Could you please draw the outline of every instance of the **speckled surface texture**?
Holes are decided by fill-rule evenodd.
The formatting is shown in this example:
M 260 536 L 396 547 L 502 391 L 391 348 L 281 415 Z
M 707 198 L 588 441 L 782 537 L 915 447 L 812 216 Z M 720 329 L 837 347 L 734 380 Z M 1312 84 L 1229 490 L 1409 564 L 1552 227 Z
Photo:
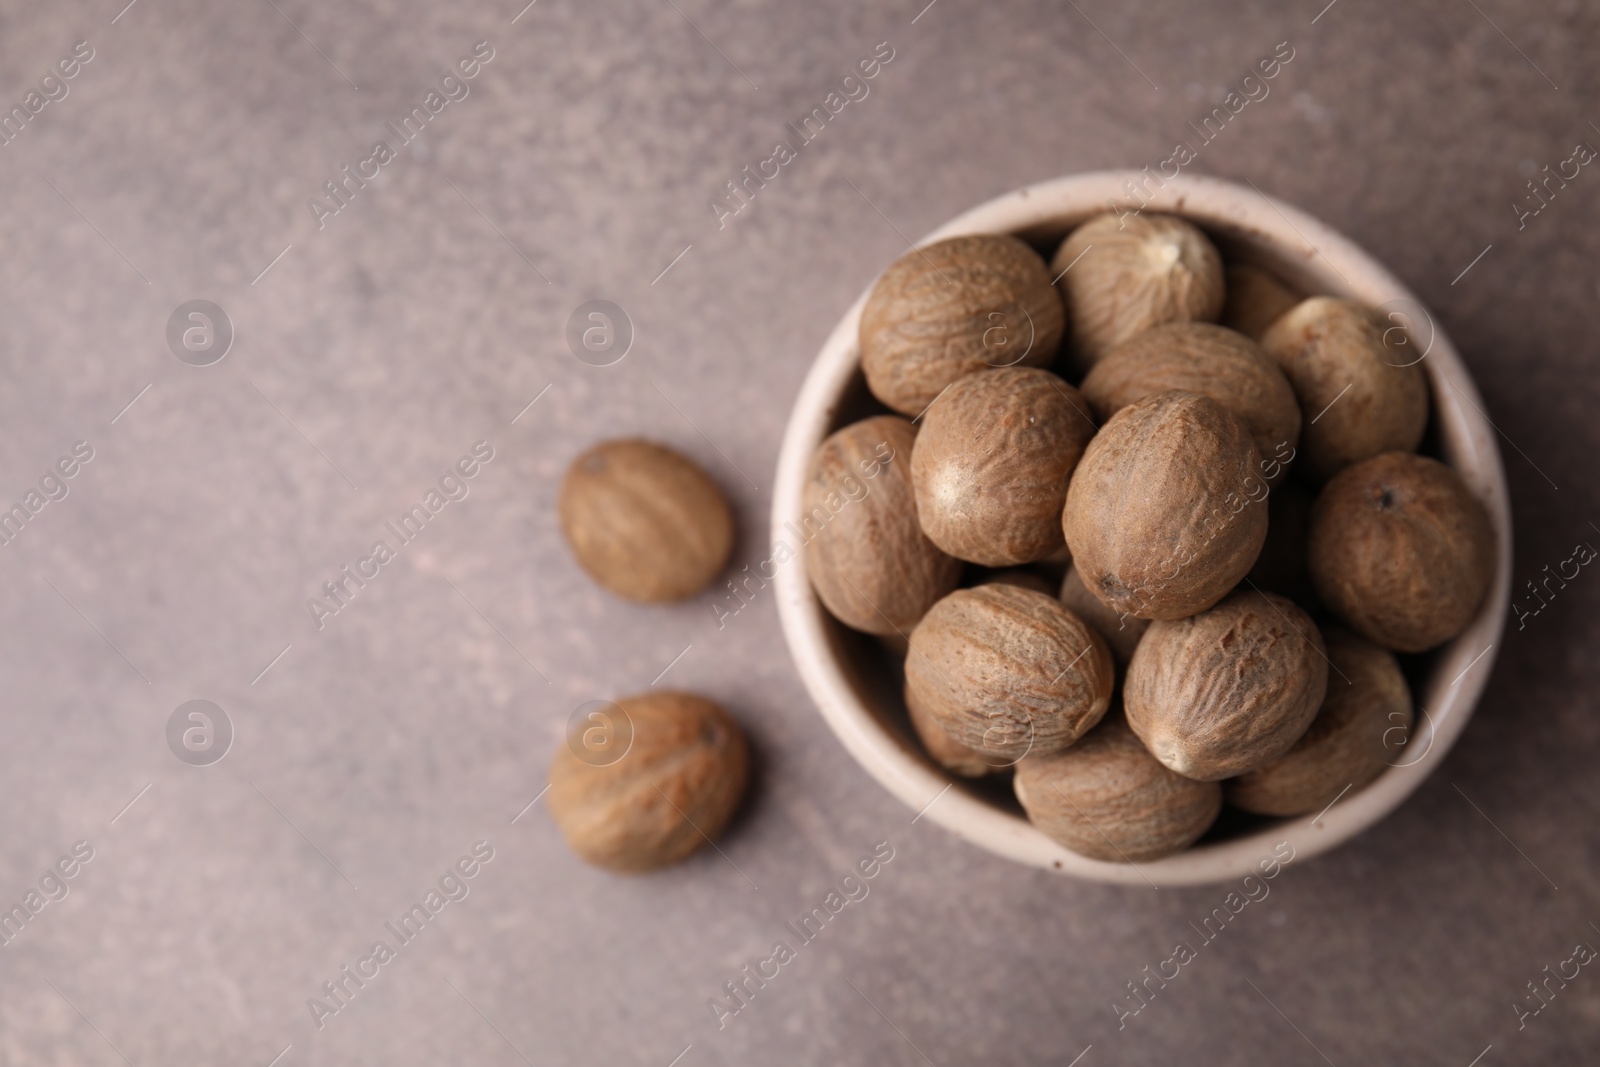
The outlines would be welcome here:
M 0 552 L 0 903 L 18 907 L 76 841 L 94 853 L 0 950 L 0 1064 L 559 1064 L 1104 1064 L 1591 1063 L 1600 1049 L 1600 975 L 1570 960 L 1578 943 L 1600 945 L 1596 612 L 1600 581 L 1586 569 L 1536 602 L 1524 587 L 1599 539 L 1595 332 L 1600 174 L 1586 165 L 1518 228 L 1527 179 L 1599 139 L 1596 9 L 1577 0 L 1198 2 L 783 4 L 774 0 L 490 3 L 137 0 L 0 4 L 0 101 L 15 107 L 80 40 L 94 52 L 0 151 L 0 498 L 17 504 L 79 440 L 94 453 Z M 1332 223 L 1393 267 L 1453 334 L 1499 427 L 1516 510 L 1518 604 L 1477 719 L 1419 793 L 1388 821 L 1328 857 L 1290 865 L 1208 945 L 1193 930 L 1230 888 L 1154 891 L 1079 884 L 993 859 L 904 810 L 854 765 L 811 707 L 786 654 L 770 598 L 716 627 L 711 595 L 668 609 L 624 604 L 586 581 L 558 540 L 553 511 L 560 471 L 593 440 L 621 433 L 656 436 L 701 460 L 736 502 L 739 564 L 761 559 L 779 431 L 809 360 L 844 307 L 914 237 L 996 193 L 1067 172 L 1157 162 L 1280 41 L 1295 57 L 1191 167 L 1257 185 Z M 585 701 L 645 688 L 660 679 L 721 700 L 747 725 L 760 762 L 752 800 L 720 848 L 650 878 L 612 878 L 572 858 L 536 797 L 570 712 Z M 893 57 L 825 130 L 721 228 L 709 202 L 883 41 Z M 707 1006 L 881 841 L 894 859 L 719 1030 Z M 494 457 L 320 629 L 307 605 L 482 440 Z M 494 854 L 429 924 L 317 1026 L 307 1002 L 350 967 L 479 840 Z M 353 170 L 480 40 L 494 56 L 321 229 L 306 203 L 346 164 Z M 174 308 L 197 298 L 222 306 L 237 334 L 225 359 L 203 368 L 175 359 L 164 334 Z M 179 762 L 164 733 L 175 708 L 196 698 L 224 708 L 236 734 L 226 758 L 203 768 Z M 568 351 L 567 317 L 592 298 L 623 306 L 636 334 L 624 360 L 597 368 Z M 1119 1028 L 1117 1004 L 1183 940 L 1199 954 Z

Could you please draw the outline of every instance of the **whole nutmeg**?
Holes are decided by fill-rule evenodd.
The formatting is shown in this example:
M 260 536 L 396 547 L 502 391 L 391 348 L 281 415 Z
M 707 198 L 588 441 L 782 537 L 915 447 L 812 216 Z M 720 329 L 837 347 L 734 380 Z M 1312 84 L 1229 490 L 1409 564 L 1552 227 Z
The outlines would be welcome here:
M 1100 421 L 1105 421 L 1126 405 L 1156 393 L 1178 390 L 1209 397 L 1232 414 L 1245 426 L 1263 459 L 1262 475 L 1269 483 L 1278 480 L 1294 457 L 1301 431 L 1301 412 L 1293 389 L 1278 366 L 1257 343 L 1235 331 L 1209 323 L 1173 323 L 1149 329 L 1111 350 L 1089 373 L 1079 387 Z
M 889 407 L 905 415 L 919 415 L 947 385 L 969 374 L 995 367 L 1048 365 L 1055 358 L 1064 330 L 1064 310 L 1041 257 L 1019 239 L 1001 233 L 950 238 L 910 252 L 896 260 L 878 279 L 864 304 L 859 329 L 861 365 L 871 392 Z
M 1387 453 L 1347 468 L 1326 485 L 1313 506 L 1307 562 L 1313 584 L 1328 607 L 1360 634 L 1385 647 L 1402 652 L 1423 652 L 1459 634 L 1471 621 L 1489 589 L 1495 563 L 1495 535 L 1485 508 L 1453 470 L 1436 460 L 1407 453 Z
M 1002 583 L 953 591 L 931 609 L 913 633 L 905 665 L 908 700 L 918 706 L 953 738 L 997 766 L 1031 754 L 1046 755 L 1070 745 L 1102 717 L 1110 703 L 1114 678 L 1111 657 L 1103 639 L 1051 596 Z
M 1326 633 L 1326 650 L 1332 666 L 1324 701 L 1310 727 L 1282 758 L 1225 783 L 1227 802 L 1243 810 L 1265 815 L 1294 816 L 1323 810 L 1347 791 L 1360 790 L 1400 755 L 1413 722 L 1412 696 L 1393 654 L 1357 636 L 1335 629 Z
M 700 467 L 676 451 L 646 440 L 624 439 L 600 443 L 575 458 L 560 489 L 558 509 L 562 532 L 582 568 L 603 586 L 628 599 L 646 603 L 679 600 L 697 593 L 723 569 L 732 549 L 733 517 L 723 493 Z
M 1262 338 L 1263 347 L 1278 362 L 1296 392 L 1306 424 L 1302 434 L 1303 461 L 1312 475 L 1323 480 L 1349 465 L 1386 451 L 1414 451 L 1421 440 L 1428 418 L 1428 389 L 1424 372 L 1398 334 L 1403 327 L 1389 323 L 1374 312 L 1351 301 L 1316 296 L 1301 303 L 1275 321 Z
M 1076 566 L 1071 566 L 1066 573 L 1059 589 L 1059 598 L 1064 606 L 1093 627 L 1106 640 L 1115 662 L 1125 668 L 1151 622 L 1130 615 L 1124 616 L 1108 607 L 1085 587 Z
M 549 810 L 571 849 L 587 862 L 618 872 L 649 871 L 681 860 L 724 829 L 741 801 L 749 777 L 749 753 L 744 737 L 731 717 L 715 703 L 690 693 L 653 691 L 621 699 L 578 725 L 554 757 L 550 772 Z
M 1084 585 L 1115 613 L 1149 619 L 1177 619 L 1214 605 L 1244 577 L 1256 559 L 1267 533 L 1266 485 L 1259 475 L 1260 453 L 1241 424 L 1213 399 L 1188 393 L 1168 392 L 1145 398 L 1118 411 L 1091 441 L 1070 482 L 1062 520 L 1065 536 Z
M 1001 761 L 990 762 L 981 754 L 953 739 L 920 705 L 907 686 L 904 695 L 909 719 L 915 733 L 926 751 L 940 766 L 960 776 L 974 778 L 986 775 L 1001 765 Z
M 1191 618 L 1153 623 L 1133 656 L 1124 684 L 1124 699 L 1129 725 L 1158 760 L 1181 775 L 1203 780 L 1221 780 L 1262 767 L 1283 755 L 1307 729 L 1322 702 L 1328 683 L 1328 666 L 1322 636 L 1312 619 L 1285 597 L 1250 591 L 1234 594 L 1215 607 Z
M 930 539 L 951 556 L 988 566 L 1006 566 L 1041 559 L 1064 545 L 1060 517 L 1071 475 L 1095 429 L 1079 392 L 1049 371 L 1016 366 L 971 376 L 952 384 L 929 406 L 912 452 L 911 473 L 919 522 Z
M 919 527 L 911 480 L 911 458 L 916 429 L 900 416 L 878 416 L 855 423 L 828 436 L 813 456 L 803 496 L 804 512 L 796 536 L 809 538 L 804 545 L 807 571 L 822 602 L 835 617 L 852 628 L 875 634 L 908 633 L 930 606 L 958 584 L 963 564 L 940 550 Z
M 1051 265 L 1064 299 L 1071 324 L 1073 364 L 1084 372 L 1112 348 L 1149 328 L 1171 322 L 1216 320 L 1224 304 L 1224 275 L 1221 257 L 1210 240 L 1194 225 L 1176 216 L 1147 212 L 1132 217 L 1106 213 L 1077 226 L 1058 249 Z
M 1236 262 L 1228 265 L 1225 272 L 1226 298 L 1220 321 L 1224 325 L 1258 341 L 1274 321 L 1301 301 L 1304 297 L 1290 288 L 1269 271 L 1253 264 Z
M 1102 861 L 1143 862 L 1181 851 L 1203 835 L 1220 813 L 1223 789 L 1219 783 L 1189 779 L 1168 769 L 1151 756 L 1120 715 L 1114 712 L 1071 747 L 1050 756 L 1031 756 L 1018 762 L 1013 788 L 1030 821 L 1049 837 L 1074 852 Z

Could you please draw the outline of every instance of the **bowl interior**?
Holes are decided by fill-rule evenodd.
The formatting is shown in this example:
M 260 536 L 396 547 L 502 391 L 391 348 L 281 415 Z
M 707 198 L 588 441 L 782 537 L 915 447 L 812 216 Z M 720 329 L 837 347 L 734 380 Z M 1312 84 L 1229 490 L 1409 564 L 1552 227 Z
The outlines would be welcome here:
M 1307 216 L 1248 187 L 1212 179 L 1184 178 L 1160 186 L 1132 171 L 1079 175 L 1021 189 L 974 208 L 928 236 L 924 242 L 971 232 L 1013 232 L 1049 260 L 1060 240 L 1077 224 L 1104 211 L 1158 210 L 1183 215 L 1209 234 L 1227 260 L 1262 266 L 1306 294 L 1347 297 L 1379 308 L 1402 328 L 1428 376 L 1432 395 L 1430 425 L 1422 449 L 1454 467 L 1489 510 L 1498 537 L 1495 579 L 1475 621 L 1453 641 L 1421 657 L 1402 657 L 1417 706 L 1417 726 L 1402 756 L 1372 784 L 1346 794 L 1321 815 L 1271 820 L 1227 809 L 1217 825 L 1191 850 L 1137 865 L 1098 862 L 1069 851 L 1033 828 L 1012 795 L 1009 773 L 972 781 L 953 776 L 929 759 L 912 733 L 901 696 L 900 660 L 878 639 L 849 629 L 830 617 L 812 592 L 802 551 L 779 570 L 775 584 L 785 635 L 803 680 L 830 725 L 856 759 L 915 812 L 998 854 L 1032 865 L 1101 881 L 1156 885 L 1194 884 L 1241 878 L 1285 841 L 1301 860 L 1332 847 L 1384 816 L 1416 788 L 1460 733 L 1486 680 L 1506 614 L 1510 585 L 1510 507 L 1493 431 L 1468 374 L 1445 333 L 1410 293 L 1380 265 L 1344 238 Z M 888 411 L 871 395 L 860 372 L 856 336 L 864 292 L 834 328 L 805 381 L 789 422 L 779 463 L 773 511 L 775 540 L 792 539 L 810 454 L 828 433 L 861 418 Z

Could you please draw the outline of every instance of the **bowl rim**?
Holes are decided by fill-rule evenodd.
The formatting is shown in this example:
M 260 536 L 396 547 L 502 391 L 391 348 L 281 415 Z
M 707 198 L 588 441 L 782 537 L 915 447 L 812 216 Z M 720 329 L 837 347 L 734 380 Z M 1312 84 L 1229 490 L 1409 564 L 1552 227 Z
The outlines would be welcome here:
M 833 732 L 868 773 L 913 811 L 986 850 L 1024 864 L 1099 882 L 1156 886 L 1213 884 L 1260 872 L 1284 841 L 1298 860 L 1328 851 L 1380 820 L 1407 798 L 1443 758 L 1465 727 L 1487 683 L 1506 620 L 1512 577 L 1511 511 L 1496 435 L 1471 376 L 1449 339 L 1407 287 L 1349 239 L 1306 213 L 1250 186 L 1201 175 L 1154 179 L 1146 169 L 1089 172 L 1044 181 L 1001 195 L 960 214 L 917 242 L 917 247 L 960 234 L 1005 232 L 1040 240 L 1104 210 L 1152 210 L 1185 216 L 1249 259 L 1272 267 L 1307 293 L 1347 297 L 1398 314 L 1425 315 L 1432 335 L 1421 362 L 1429 378 L 1432 421 L 1444 460 L 1458 472 L 1488 510 L 1497 539 L 1494 574 L 1483 604 L 1467 629 L 1436 651 L 1428 677 L 1412 693 L 1420 720 L 1405 758 L 1358 791 L 1342 795 L 1319 815 L 1279 820 L 1258 830 L 1141 864 L 1092 860 L 1060 846 L 1025 820 L 964 789 L 963 782 L 915 752 L 873 713 L 830 642 L 831 620 L 812 589 L 802 549 L 778 569 L 773 582 L 785 639 L 808 692 Z M 809 459 L 833 426 L 840 402 L 858 372 L 857 328 L 870 283 L 833 328 L 807 374 L 789 416 L 778 460 L 771 513 L 773 542 L 787 542 L 789 525 L 798 523 Z

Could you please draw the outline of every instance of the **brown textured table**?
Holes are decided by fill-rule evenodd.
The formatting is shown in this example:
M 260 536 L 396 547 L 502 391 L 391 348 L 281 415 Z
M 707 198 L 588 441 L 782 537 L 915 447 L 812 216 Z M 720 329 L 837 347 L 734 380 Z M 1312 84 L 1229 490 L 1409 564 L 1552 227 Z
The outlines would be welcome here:
M 1193 161 L 1191 171 L 1249 180 L 1344 229 L 1421 293 L 1464 351 L 1502 436 L 1517 515 L 1517 587 L 1600 539 L 1594 477 L 1600 174 L 1587 166 L 1535 202 L 1525 183 L 1600 141 L 1595 8 L 1578 0 L 1140 4 L 673 2 L 389 2 L 13 1 L 0 6 L 0 101 L 17 108 L 0 149 L 0 497 L 29 513 L 1 550 L 0 903 L 38 911 L 0 946 L 0 1063 L 13 1064 L 681 1063 L 1439 1063 L 1590 1063 L 1600 1048 L 1600 974 L 1571 960 L 1575 944 L 1600 944 L 1595 624 L 1600 582 L 1585 569 L 1511 621 L 1478 718 L 1415 798 L 1375 830 L 1325 858 L 1290 866 L 1120 1029 L 1116 1003 L 1224 900 L 1228 887 L 1157 892 L 1084 885 L 1006 864 L 909 815 L 850 761 L 811 707 L 787 659 L 770 598 L 716 625 L 711 597 L 649 611 L 607 597 L 577 572 L 554 532 L 554 487 L 570 456 L 607 434 L 649 434 L 698 456 L 737 502 L 740 564 L 760 557 L 779 432 L 807 363 L 843 307 L 914 237 L 982 198 L 1064 172 L 1161 162 L 1256 62 L 1287 42 L 1293 60 Z M 535 798 L 569 713 L 585 701 L 645 687 L 660 679 L 721 699 L 747 723 L 760 754 L 758 788 L 723 847 L 650 879 L 616 879 L 576 863 Z M 590 299 L 623 307 L 635 336 L 620 362 L 578 361 L 565 341 L 569 315 Z M 186 766 L 167 739 L 175 708 L 197 698 L 222 707 L 234 736 L 221 762 Z M 893 860 L 809 943 L 787 931 L 882 841 Z M 745 201 L 727 192 L 836 89 L 847 102 Z M 706 1004 L 783 938 L 796 952 L 720 1030 Z M 406 544 L 386 531 L 479 443 L 491 454 Z M 472 879 L 445 879 L 438 912 L 405 944 L 388 930 L 480 841 Z M 168 319 L 194 299 L 220 306 L 235 336 L 218 362 L 223 320 Z M 844 84 L 860 60 L 877 57 L 875 78 Z M 392 560 L 363 564 L 380 538 L 398 545 Z

